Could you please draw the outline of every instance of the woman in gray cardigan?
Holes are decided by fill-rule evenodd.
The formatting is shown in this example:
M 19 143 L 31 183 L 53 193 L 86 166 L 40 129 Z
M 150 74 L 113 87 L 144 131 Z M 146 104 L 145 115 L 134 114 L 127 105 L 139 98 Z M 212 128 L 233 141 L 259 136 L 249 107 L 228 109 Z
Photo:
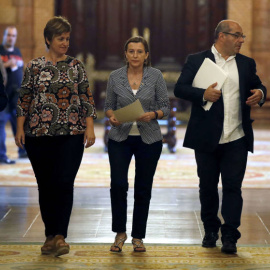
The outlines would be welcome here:
M 110 250 L 113 252 L 121 252 L 127 237 L 126 231 L 127 211 L 128 171 L 131 159 L 134 154 L 135 158 L 135 164 L 136 168 L 134 188 L 134 205 L 132 229 L 131 235 L 133 247 L 135 252 L 145 252 L 146 250 L 142 239 L 145 238 L 146 226 L 149 209 L 153 179 L 158 161 L 162 150 L 162 134 L 157 119 L 160 119 L 169 114 L 170 108 L 166 84 L 160 71 L 150 66 L 149 46 L 143 37 L 131 37 L 126 43 L 124 48 L 126 61 L 127 65 L 119 69 L 112 72 L 108 81 L 105 108 L 106 115 L 109 119 L 111 126 L 109 134 L 108 150 L 111 172 L 111 187 L 112 229 L 116 234 L 115 241 Z M 114 114 L 114 110 L 124 107 L 136 101 L 139 99 L 145 112 L 136 122 L 132 122 L 122 123 L 117 120 Z

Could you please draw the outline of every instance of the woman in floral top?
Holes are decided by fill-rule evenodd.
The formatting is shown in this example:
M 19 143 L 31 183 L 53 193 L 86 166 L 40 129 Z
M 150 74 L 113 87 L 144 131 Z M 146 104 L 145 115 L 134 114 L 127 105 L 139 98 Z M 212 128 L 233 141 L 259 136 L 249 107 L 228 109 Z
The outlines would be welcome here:
M 93 121 L 96 117 L 95 107 L 84 67 L 80 61 L 72 57 L 66 55 L 69 45 L 71 27 L 68 21 L 62 17 L 54 17 L 47 24 L 44 30 L 44 37 L 48 50 L 45 56 L 33 60 L 27 65 L 20 91 L 20 96 L 17 107 L 17 132 L 15 140 L 19 147 L 25 146 L 34 171 L 38 186 L 41 215 L 44 223 L 46 240 L 41 249 L 42 254 L 52 254 L 59 256 L 69 252 L 69 245 L 65 242 L 73 203 L 73 191 L 74 181 L 82 159 L 84 148 L 92 146 L 95 142 L 95 138 Z

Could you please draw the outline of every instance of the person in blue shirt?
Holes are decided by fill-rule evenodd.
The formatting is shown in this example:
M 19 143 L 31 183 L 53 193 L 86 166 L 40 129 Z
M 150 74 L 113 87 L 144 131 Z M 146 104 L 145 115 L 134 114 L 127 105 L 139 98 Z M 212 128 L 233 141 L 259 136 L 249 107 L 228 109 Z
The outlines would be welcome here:
M 18 98 L 18 90 L 20 87 L 22 81 L 23 71 L 23 61 L 21 53 L 19 48 L 15 47 L 17 36 L 17 31 L 16 27 L 10 26 L 5 29 L 3 37 L 3 41 L 0 47 L 0 51 L 1 59 L 6 70 L 7 76 L 6 91 L 8 98 L 8 103 L 4 111 L 0 112 L 0 164 L 15 164 L 15 160 L 10 160 L 7 155 L 6 140 L 6 132 L 5 128 L 8 121 L 11 123 L 12 131 L 15 137 L 17 128 L 16 121 L 16 106 Z M 19 158 L 27 158 L 26 150 L 18 148 L 18 152 Z

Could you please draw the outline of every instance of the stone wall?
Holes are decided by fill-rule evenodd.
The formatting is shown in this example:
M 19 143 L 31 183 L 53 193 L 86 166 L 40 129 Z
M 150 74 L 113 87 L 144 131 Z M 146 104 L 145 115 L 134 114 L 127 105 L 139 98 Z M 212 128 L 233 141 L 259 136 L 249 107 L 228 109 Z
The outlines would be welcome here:
M 228 19 L 231 19 L 236 21 L 239 22 L 242 27 L 244 33 L 247 37 L 244 44 L 241 49 L 241 53 L 250 57 L 252 57 L 251 47 L 252 37 L 252 4 L 253 0 L 229 0 L 228 3 Z
M 41 55 L 45 53 L 45 45 L 43 37 L 43 30 L 46 23 L 54 14 L 54 0 L 48 0 L 44 1 L 40 0 L 0 0 L 0 38 L 2 43 L 2 36 L 4 31 L 6 27 L 11 25 L 17 27 L 18 31 L 18 36 L 16 46 L 19 47 L 22 53 L 25 63 L 34 58 Z
M 270 0 L 228 0 L 228 19 L 232 19 L 238 21 L 242 27 L 244 33 L 247 37 L 245 43 L 242 47 L 241 52 L 242 53 L 255 59 L 257 66 L 257 72 L 265 86 L 270 90 L 270 76 L 269 72 L 270 68 L 270 21 L 269 17 L 270 11 Z M 268 100 L 270 95 L 268 90 Z
M 40 0 L 0 0 L 0 37 L 2 40 L 2 35 L 5 28 L 10 25 L 15 25 L 18 29 L 18 35 L 17 46 L 21 49 L 25 63 L 26 62 L 45 53 L 45 46 L 43 38 L 43 30 L 46 23 L 54 14 L 54 4 L 55 0 L 48 0 L 44 1 Z M 252 57 L 256 60 L 258 73 L 266 86 L 270 89 L 270 78 L 269 74 L 270 66 L 270 21 L 269 17 L 270 11 L 270 0 L 228 0 L 228 19 L 232 19 L 238 21 L 242 27 L 245 35 L 247 36 L 245 43 L 240 51 L 246 55 Z

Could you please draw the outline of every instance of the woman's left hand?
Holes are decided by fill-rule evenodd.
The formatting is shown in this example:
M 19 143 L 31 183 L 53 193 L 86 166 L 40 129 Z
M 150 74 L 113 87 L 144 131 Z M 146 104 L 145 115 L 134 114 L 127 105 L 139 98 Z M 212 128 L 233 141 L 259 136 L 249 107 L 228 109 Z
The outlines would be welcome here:
M 85 148 L 88 148 L 92 146 L 95 142 L 95 137 L 96 139 L 94 131 L 95 130 L 91 127 L 87 127 L 84 134 L 84 142 Z
M 15 137 L 15 144 L 22 149 L 24 149 L 25 139 L 25 134 L 23 128 L 17 128 L 17 131 Z
M 153 112 L 147 112 L 145 113 L 136 120 L 137 121 L 145 122 L 149 122 L 153 119 L 155 118 L 155 113 Z

